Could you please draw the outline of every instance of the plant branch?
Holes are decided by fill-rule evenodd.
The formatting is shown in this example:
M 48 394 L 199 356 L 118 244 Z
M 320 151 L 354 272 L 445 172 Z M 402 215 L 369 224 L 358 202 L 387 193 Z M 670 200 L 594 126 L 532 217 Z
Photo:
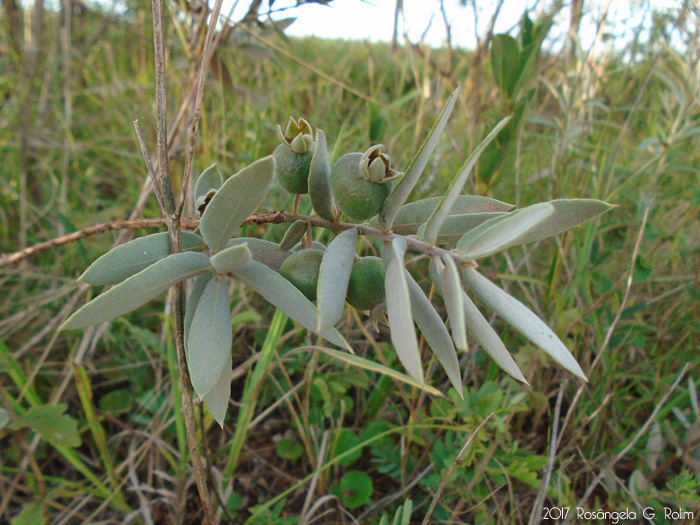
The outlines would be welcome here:
M 389 242 L 396 237 L 403 238 L 409 246 L 416 250 L 429 255 L 441 256 L 446 255 L 454 257 L 457 263 L 468 266 L 477 266 L 473 261 L 461 261 L 453 251 L 429 245 L 425 242 L 415 237 L 386 232 L 366 224 L 357 224 L 341 222 L 331 222 L 316 216 L 304 216 L 282 211 L 275 211 L 265 214 L 251 214 L 241 225 L 256 225 L 293 223 L 299 220 L 305 221 L 313 227 L 321 227 L 337 232 L 356 228 L 360 235 L 376 238 L 384 242 Z M 168 227 L 168 219 L 136 219 L 114 221 L 93 225 L 63 236 L 46 241 L 16 252 L 0 256 L 0 267 L 14 265 L 39 253 L 71 243 L 90 236 L 114 230 L 154 228 Z M 180 219 L 181 227 L 186 230 L 196 230 L 199 226 L 199 219 Z
M 194 110 L 186 152 L 185 162 L 178 203 L 174 213 L 174 218 L 179 221 L 184 207 L 193 165 L 195 145 L 201 113 L 206 72 L 211 59 L 212 51 L 212 42 L 219 15 L 223 0 L 216 0 L 207 31 L 197 81 L 197 87 Z

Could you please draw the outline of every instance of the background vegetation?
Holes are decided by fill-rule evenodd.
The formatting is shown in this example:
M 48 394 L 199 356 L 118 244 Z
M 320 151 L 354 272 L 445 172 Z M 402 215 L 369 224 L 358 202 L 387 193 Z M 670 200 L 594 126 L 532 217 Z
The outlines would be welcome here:
M 576 506 L 609 511 L 669 506 L 699 513 L 700 431 L 697 385 L 700 332 L 700 82 L 697 8 L 688 3 L 654 14 L 651 32 L 640 31 L 627 43 L 586 52 L 571 46 L 541 55 L 523 130 L 502 147 L 500 165 L 493 171 L 482 165 L 464 190 L 523 206 L 552 198 L 591 197 L 620 205 L 600 220 L 558 238 L 483 261 L 484 272 L 534 308 L 569 346 L 590 379 L 586 386 L 553 364 L 499 320 L 493 319 L 531 385 L 527 388 L 509 378 L 475 345 L 460 361 L 467 373 L 464 401 L 452 394 L 440 366 L 427 360 L 427 380 L 446 394 L 438 399 L 379 375 L 296 349 L 316 340 L 240 284 L 232 284 L 235 370 L 230 411 L 223 432 L 207 413 L 200 413 L 202 446 L 209 463 L 210 485 L 224 504 L 223 518 L 241 523 L 258 511 L 258 523 L 373 523 L 401 512 L 419 524 L 462 445 L 488 414 L 495 413 L 451 475 L 432 517 L 442 523 L 538 523 L 544 506 Z M 168 301 L 158 302 L 105 326 L 57 335 L 56 328 L 95 291 L 74 281 L 86 266 L 116 243 L 143 232 L 107 233 L 42 253 L 16 266 L 0 266 L 0 523 L 197 523 L 202 517 L 191 475 L 179 401 Z M 67 2 L 57 11 L 35 7 L 22 12 L 12 1 L 4 1 L 0 50 L 0 201 L 0 248 L 5 254 L 95 223 L 125 218 L 158 216 L 157 202 L 144 190 L 147 177 L 131 122 L 139 117 L 148 143 L 156 143 L 150 5 L 137 0 L 114 12 L 99 5 Z M 398 168 L 406 165 L 455 86 L 463 88 L 450 124 L 414 198 L 440 195 L 473 146 L 512 107 L 493 81 L 486 34 L 476 52 L 283 37 L 284 24 L 241 23 L 220 41 L 207 86 L 196 157 L 196 173 L 216 162 L 226 176 L 272 151 L 278 141 L 274 127 L 300 115 L 325 130 L 333 158 L 382 141 Z M 188 4 L 169 3 L 167 31 L 172 173 L 181 173 L 191 85 L 203 32 Z M 359 355 L 399 368 L 384 329 L 376 334 L 365 317 L 350 310 L 340 327 Z M 280 241 L 283 225 L 249 226 L 244 234 Z M 264 205 L 269 210 L 292 209 L 291 197 L 279 190 Z M 416 277 L 426 283 L 427 263 L 415 261 Z

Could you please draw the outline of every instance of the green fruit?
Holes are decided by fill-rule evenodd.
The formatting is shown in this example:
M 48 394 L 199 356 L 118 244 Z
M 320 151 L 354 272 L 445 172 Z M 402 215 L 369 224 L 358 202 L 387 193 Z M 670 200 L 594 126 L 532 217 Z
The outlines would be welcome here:
M 369 256 L 360 259 L 353 267 L 351 273 L 346 296 L 347 302 L 359 310 L 370 310 L 385 299 L 385 288 L 384 284 L 385 276 L 385 269 L 382 259 L 377 257 Z
M 277 181 L 284 189 L 293 194 L 308 194 L 308 180 L 311 162 L 313 157 L 313 148 L 303 153 L 296 153 L 286 144 L 281 144 L 274 150 L 275 168 L 275 177 Z
M 280 274 L 288 280 L 311 301 L 315 301 L 317 292 L 317 284 L 320 266 L 324 251 L 314 249 L 306 249 L 294 253 L 285 260 L 280 269 Z
M 391 164 L 389 156 L 382 152 L 383 145 L 377 145 L 370 148 L 364 153 L 355 152 L 344 155 L 335 162 L 331 172 L 331 186 L 333 195 L 337 204 L 346 215 L 355 220 L 366 220 L 377 214 L 391 191 L 391 182 L 402 174 L 390 168 Z

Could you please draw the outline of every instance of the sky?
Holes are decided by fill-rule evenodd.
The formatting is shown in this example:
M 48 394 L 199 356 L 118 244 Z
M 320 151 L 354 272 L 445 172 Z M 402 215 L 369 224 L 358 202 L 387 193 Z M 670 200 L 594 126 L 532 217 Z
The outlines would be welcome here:
M 297 3 L 293 0 L 276 0 L 272 8 L 284 10 L 272 15 L 275 20 L 294 16 L 298 19 L 285 31 L 289 35 L 376 41 L 390 41 L 392 37 L 395 5 L 395 0 L 335 0 L 328 6 L 313 4 L 292 7 Z M 673 0 L 584 0 L 585 12 L 580 33 L 582 48 L 587 49 L 595 39 L 597 23 L 606 4 L 610 3 L 606 32 L 611 33 L 617 46 L 630 39 L 633 31 L 644 20 L 651 21 L 645 6 L 662 7 L 672 7 L 678 3 Z M 416 43 L 421 40 L 428 45 L 439 47 L 445 44 L 445 26 L 441 12 L 439 0 L 404 0 L 404 16 L 400 18 L 399 29 L 400 38 L 405 33 L 411 42 Z M 473 7 L 462 7 L 460 0 L 444 0 L 446 16 L 452 27 L 452 42 L 454 46 L 473 49 L 476 45 Z M 541 0 L 505 0 L 495 27 L 495 33 L 507 32 L 516 27 L 525 10 L 535 6 L 534 15 L 538 14 L 538 6 L 552 3 Z M 565 9 L 550 34 L 550 45 L 556 46 L 563 44 L 568 26 L 569 9 Z M 496 3 L 492 0 L 477 0 L 480 10 L 478 16 L 479 35 L 485 34 Z M 248 9 L 249 1 L 239 0 L 233 12 L 233 19 L 240 19 Z M 222 14 L 228 14 L 235 0 L 224 0 Z M 265 0 L 260 13 L 264 13 L 269 3 Z

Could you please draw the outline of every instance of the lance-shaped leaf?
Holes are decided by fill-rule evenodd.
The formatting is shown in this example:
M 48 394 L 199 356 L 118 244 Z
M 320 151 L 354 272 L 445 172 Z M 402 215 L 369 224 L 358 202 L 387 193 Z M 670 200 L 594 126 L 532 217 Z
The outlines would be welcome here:
M 309 349 L 319 351 L 333 358 L 362 369 L 381 374 L 414 387 L 420 388 L 433 395 L 440 397 L 445 397 L 443 393 L 431 386 L 426 384 L 422 384 L 407 375 L 393 369 L 356 355 L 351 354 L 324 347 L 312 346 L 314 347 L 304 347 L 297 350 L 304 351 Z
M 467 343 L 464 310 L 461 294 L 462 290 L 461 283 L 457 267 L 453 259 L 448 254 L 442 257 L 445 267 L 441 273 L 442 293 L 450 322 L 450 327 L 455 346 L 460 350 L 467 351 L 468 347 Z
M 248 262 L 251 258 L 251 252 L 246 244 L 241 244 L 229 247 L 214 255 L 209 259 L 217 273 L 224 274 L 229 272 L 239 267 Z
M 456 351 L 451 338 L 444 323 L 426 295 L 407 270 L 404 269 L 409 292 L 412 315 L 428 344 L 437 357 L 453 386 L 461 397 L 463 397 L 462 380 Z
M 286 279 L 266 266 L 255 261 L 250 261 L 241 267 L 231 272 L 232 276 L 261 295 L 269 302 L 281 310 L 294 320 L 310 331 L 315 332 L 318 325 L 318 320 L 316 308 L 299 290 Z M 349 345 L 336 329 L 331 328 L 322 331 L 318 334 L 332 343 L 347 350 L 352 351 Z
M 413 322 L 410 295 L 404 265 L 404 253 L 406 249 L 406 241 L 398 237 L 393 239 L 392 245 L 384 250 L 388 260 L 385 281 L 386 301 L 387 311 L 392 341 L 400 361 L 408 373 L 421 384 L 425 383 L 419 349 Z
M 68 329 L 76 329 L 103 322 L 125 314 L 139 307 L 164 292 L 176 283 L 203 273 L 212 268 L 208 257 L 201 253 L 186 252 L 168 256 L 129 278 L 97 297 L 77 311 L 61 326 L 59 330 Z
M 129 277 L 141 271 L 157 261 L 171 254 L 171 247 L 168 233 L 164 232 L 141 237 L 116 247 L 103 255 L 90 265 L 78 280 L 94 285 L 108 285 L 117 284 Z M 204 246 L 204 241 L 200 236 L 190 232 L 182 232 L 182 249 L 187 250 L 197 246 Z
M 228 359 L 220 376 L 213 388 L 204 396 L 202 400 L 205 405 L 214 418 L 219 424 L 223 428 L 224 421 L 231 395 L 231 382 L 233 378 L 232 361 L 231 353 L 229 352 Z
M 434 197 L 409 203 L 401 207 L 393 222 L 392 231 L 402 235 L 417 233 L 419 227 L 425 223 L 440 203 L 442 197 Z M 488 197 L 469 195 L 459 195 L 448 215 L 461 215 L 504 212 L 512 210 L 514 206 Z M 378 215 L 369 222 L 371 226 L 379 226 Z
M 194 193 L 194 198 L 195 202 L 201 197 L 205 195 L 212 190 L 217 190 L 223 185 L 223 178 L 216 163 L 215 163 L 201 173 L 196 182 Z
M 509 214 L 502 212 L 496 213 L 480 213 L 448 216 L 440 229 L 437 240 L 437 244 L 452 244 L 456 243 L 468 232 L 479 226 L 485 222 L 495 218 L 507 216 Z M 418 233 L 420 236 L 421 232 L 419 229 Z
M 307 223 L 303 220 L 297 220 L 288 228 L 278 248 L 279 251 L 287 251 L 294 247 L 303 237 L 307 230 Z
M 483 349 L 496 363 L 500 367 L 518 381 L 528 384 L 518 366 L 508 351 L 498 335 L 481 313 L 465 292 L 461 290 L 462 301 L 463 303 L 466 325 L 473 336 Z
M 184 339 L 186 354 L 187 356 L 189 353 L 189 342 L 188 344 L 190 330 L 193 318 L 202 295 L 209 281 L 215 276 L 215 272 L 208 272 L 204 274 L 197 276 L 194 280 L 186 306 L 186 310 L 183 328 L 184 330 Z
M 546 352 L 558 363 L 575 375 L 587 381 L 584 373 L 568 349 L 547 325 L 529 309 L 519 301 L 508 294 L 472 268 L 467 268 L 463 273 L 467 283 L 481 300 L 502 317 L 517 330 Z
M 481 154 L 484 150 L 496 136 L 501 129 L 507 124 L 511 117 L 511 115 L 501 120 L 496 126 L 470 155 L 458 174 L 452 182 L 447 192 L 427 221 L 423 238 L 429 243 L 434 243 L 443 224 L 445 219 L 449 214 L 465 184 L 469 175 Z
M 291 252 L 278 250 L 278 245 L 269 241 L 255 238 L 242 237 L 233 239 L 227 243 L 227 247 L 237 246 L 244 244 L 248 247 L 254 260 L 261 263 L 278 272 L 284 262 Z
M 235 233 L 239 231 L 242 223 L 258 206 L 266 195 L 272 180 L 274 171 L 274 159 L 271 155 L 253 163 L 228 179 L 216 193 L 208 204 L 200 223 L 200 231 L 205 241 L 213 251 L 220 251 Z
M 354 259 L 358 233 L 356 229 L 350 229 L 341 233 L 332 240 L 324 253 L 319 270 L 317 289 L 318 321 L 318 332 L 331 327 L 340 320 L 343 312 L 347 290 Z
M 325 134 L 322 130 L 317 129 L 316 136 L 316 145 L 310 167 L 308 183 L 310 199 L 314 210 L 321 217 L 329 221 L 333 221 L 335 217 L 333 200 L 330 182 L 330 176 L 331 170 Z
M 197 394 L 202 397 L 214 388 L 231 358 L 232 331 L 227 279 L 214 278 L 208 282 L 198 303 L 189 332 L 188 345 L 188 364 L 192 385 Z
M 463 260 L 476 260 L 493 254 L 519 243 L 519 239 L 523 237 L 531 230 L 544 221 L 554 213 L 554 207 L 548 203 L 543 203 L 528 207 L 506 215 L 483 223 L 469 232 L 458 242 L 457 250 Z
M 616 207 L 597 199 L 560 199 L 545 203 L 554 206 L 554 212 L 512 243 L 508 247 L 535 242 L 556 235 L 580 225 Z
M 459 93 L 459 88 L 451 94 L 426 139 L 410 163 L 405 175 L 395 187 L 384 203 L 379 214 L 380 225 L 386 230 L 390 230 L 395 218 L 406 201 L 421 175 L 442 134 L 453 109 Z

